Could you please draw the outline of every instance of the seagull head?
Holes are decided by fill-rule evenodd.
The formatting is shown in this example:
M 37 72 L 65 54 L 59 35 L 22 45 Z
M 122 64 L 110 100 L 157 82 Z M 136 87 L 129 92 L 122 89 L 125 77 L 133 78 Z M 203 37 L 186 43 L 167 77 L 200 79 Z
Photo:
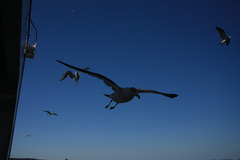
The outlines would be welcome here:
M 133 87 L 131 89 L 132 95 L 138 97 L 139 100 L 140 98 L 139 93 L 137 89 Z

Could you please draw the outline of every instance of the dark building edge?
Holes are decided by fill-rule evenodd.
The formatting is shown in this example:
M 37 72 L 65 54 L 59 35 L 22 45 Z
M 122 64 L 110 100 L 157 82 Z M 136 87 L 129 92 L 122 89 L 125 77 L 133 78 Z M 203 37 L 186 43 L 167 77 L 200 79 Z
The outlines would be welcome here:
M 2 0 L 0 7 L 0 58 L 0 76 L 1 74 L 0 83 L 0 160 L 8 160 L 10 156 L 11 149 L 14 130 L 17 112 L 20 93 L 22 81 L 24 70 L 25 59 L 24 52 L 25 45 L 29 38 L 27 33 L 29 32 L 29 21 L 31 10 L 31 0 Z

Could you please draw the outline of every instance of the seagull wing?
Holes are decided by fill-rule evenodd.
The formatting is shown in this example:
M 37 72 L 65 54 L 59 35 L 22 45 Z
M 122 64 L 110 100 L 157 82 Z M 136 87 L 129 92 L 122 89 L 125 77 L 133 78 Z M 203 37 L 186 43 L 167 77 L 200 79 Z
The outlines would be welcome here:
M 66 73 L 71 79 L 75 77 L 75 76 L 71 71 L 67 71 Z
M 80 78 L 80 76 L 78 71 L 76 71 L 74 77 L 75 81 L 78 81 Z
M 78 71 L 76 71 L 74 76 L 76 77 L 74 77 L 75 81 L 78 81 L 80 79 L 80 75 Z M 89 70 L 91 68 L 86 67 L 88 68 L 82 68 L 85 70 Z
M 82 69 L 86 70 L 89 70 L 91 68 L 87 67 Z
M 76 67 L 65 63 L 61 61 L 57 60 L 56 61 L 64 65 L 74 69 L 80 71 L 89 75 L 97 78 L 103 80 L 103 81 L 105 84 L 106 85 L 110 87 L 115 91 L 115 90 L 119 90 L 122 88 L 120 87 L 110 79 L 100 74 L 92 72 L 79 68 Z
M 46 110 L 42 110 L 45 112 L 49 114 L 51 114 L 51 112 Z
M 62 76 L 60 80 L 58 81 L 61 81 L 67 77 L 68 75 L 71 79 L 75 77 L 75 75 L 70 71 L 66 71 Z
M 216 27 L 216 30 L 219 32 L 221 39 L 226 39 L 227 37 L 224 30 L 222 28 L 218 27 Z
M 59 80 L 60 81 L 64 80 L 67 76 L 67 75 L 66 71 Z
M 55 113 L 51 114 L 54 115 L 58 116 L 59 115 Z
M 229 37 L 227 41 L 226 42 L 227 47 L 228 46 L 231 39 Z
M 32 135 L 30 134 L 29 134 L 24 137 L 30 137 Z
M 149 93 L 160 94 L 167 97 L 172 98 L 174 98 L 178 96 L 177 94 L 172 94 L 160 92 L 152 90 L 140 89 L 138 89 L 138 92 L 141 93 Z

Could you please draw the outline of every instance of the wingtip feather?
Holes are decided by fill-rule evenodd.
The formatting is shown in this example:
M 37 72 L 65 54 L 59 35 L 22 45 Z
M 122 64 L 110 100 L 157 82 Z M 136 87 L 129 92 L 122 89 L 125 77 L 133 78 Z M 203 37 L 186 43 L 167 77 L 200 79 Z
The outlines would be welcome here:
M 169 97 L 172 98 L 178 97 L 178 94 L 170 94 Z

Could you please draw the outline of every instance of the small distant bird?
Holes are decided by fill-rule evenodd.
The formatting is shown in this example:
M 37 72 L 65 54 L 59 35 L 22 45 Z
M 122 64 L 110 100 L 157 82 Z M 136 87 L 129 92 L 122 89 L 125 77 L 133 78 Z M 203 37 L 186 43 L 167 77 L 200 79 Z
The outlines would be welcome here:
M 77 12 L 78 14 L 77 10 L 72 9 L 71 12 L 76 14 Z
M 50 112 L 51 111 L 44 110 L 42 111 L 47 113 L 47 116 L 49 116 L 53 115 L 58 116 L 58 114 Z
M 25 136 L 26 138 L 31 136 L 33 134 L 29 134 Z
M 59 81 L 65 80 L 64 79 L 68 76 L 72 79 L 74 79 L 75 85 L 77 84 L 79 79 L 80 79 L 80 76 L 78 71 L 74 72 L 76 73 L 74 74 L 70 71 L 66 71 L 62 76 Z M 89 68 L 84 68 L 84 70 L 89 70 Z
M 177 97 L 179 95 L 175 94 L 172 94 L 160 92 L 152 90 L 141 89 L 137 89 L 133 87 L 130 87 L 122 88 L 115 83 L 110 79 L 100 74 L 81 69 L 65 63 L 58 60 L 55 60 L 62 64 L 74 69 L 80 71 L 89 75 L 97 78 L 103 80 L 103 81 L 107 86 L 111 87 L 114 92 L 115 93 L 109 94 L 103 94 L 106 96 L 110 98 L 111 100 L 107 106 L 104 108 L 108 108 L 112 101 L 116 102 L 116 104 L 114 106 L 110 107 L 110 110 L 114 109 L 118 104 L 119 103 L 123 103 L 128 102 L 134 98 L 135 96 L 139 98 L 140 99 L 139 93 L 151 93 L 158 94 L 171 98 Z
M 216 30 L 219 32 L 221 39 L 221 43 L 220 41 L 219 45 L 223 45 L 224 43 L 228 46 L 229 43 L 231 39 L 231 36 L 226 36 L 225 31 L 221 28 L 216 26 Z

